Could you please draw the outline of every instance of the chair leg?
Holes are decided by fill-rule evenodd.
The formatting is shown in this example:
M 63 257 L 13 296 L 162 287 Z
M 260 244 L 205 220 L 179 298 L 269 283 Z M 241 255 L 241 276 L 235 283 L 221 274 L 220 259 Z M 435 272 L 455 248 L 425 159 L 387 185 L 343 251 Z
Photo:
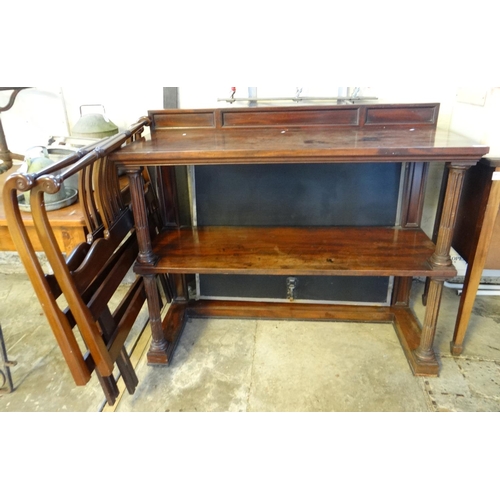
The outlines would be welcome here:
M 98 370 L 96 370 L 96 373 L 109 406 L 113 406 L 115 404 L 116 400 L 119 395 L 119 390 L 116 381 L 113 376 L 103 377 L 99 374 Z
M 122 348 L 119 356 L 116 361 L 116 363 L 119 369 L 124 382 L 129 394 L 134 394 L 136 388 L 139 382 L 138 378 L 128 355 L 125 348 Z

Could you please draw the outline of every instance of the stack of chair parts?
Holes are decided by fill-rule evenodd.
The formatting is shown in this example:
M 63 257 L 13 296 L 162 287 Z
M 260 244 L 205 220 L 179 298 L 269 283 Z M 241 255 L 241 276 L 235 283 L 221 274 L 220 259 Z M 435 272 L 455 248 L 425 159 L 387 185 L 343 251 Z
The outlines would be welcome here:
M 109 405 L 113 405 L 119 394 L 116 372 L 117 367 L 129 393 L 134 393 L 138 380 L 124 344 L 146 300 L 143 277 L 137 277 L 117 307 L 112 310 L 110 302 L 134 263 L 138 252 L 138 247 L 128 189 L 121 187 L 117 169 L 108 158 L 111 153 L 126 143 L 140 139 L 144 127 L 149 125 L 149 120 L 144 118 L 128 130 L 83 149 L 36 174 L 12 174 L 6 181 L 3 194 L 9 230 L 70 371 L 77 385 L 86 385 L 95 370 Z M 64 180 L 80 171 L 79 194 L 88 232 L 87 242 L 81 244 L 67 257 L 61 252 L 50 225 L 43 201 L 44 193 L 56 193 Z M 45 273 L 34 251 L 17 204 L 17 193 L 30 190 L 31 210 L 36 230 L 52 272 Z M 142 169 L 151 226 L 160 229 L 161 222 L 155 193 L 146 169 Z M 159 279 L 158 284 L 165 302 L 172 300 L 166 280 Z

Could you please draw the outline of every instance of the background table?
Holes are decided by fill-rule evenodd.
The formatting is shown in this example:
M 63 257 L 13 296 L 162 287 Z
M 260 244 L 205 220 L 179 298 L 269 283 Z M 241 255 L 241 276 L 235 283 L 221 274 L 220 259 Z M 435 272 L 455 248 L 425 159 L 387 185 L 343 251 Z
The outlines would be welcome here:
M 49 219 L 53 228 L 60 250 L 68 255 L 80 243 L 86 241 L 87 230 L 82 212 L 78 200 L 76 203 L 67 207 L 49 212 Z M 9 176 L 11 172 L 4 172 L 0 177 L 0 251 L 15 251 L 16 249 L 10 235 L 6 219 L 2 196 L 2 192 L 5 180 Z M 33 243 L 35 251 L 42 251 L 42 247 L 38 240 L 31 216 L 29 212 L 23 212 L 22 215 Z

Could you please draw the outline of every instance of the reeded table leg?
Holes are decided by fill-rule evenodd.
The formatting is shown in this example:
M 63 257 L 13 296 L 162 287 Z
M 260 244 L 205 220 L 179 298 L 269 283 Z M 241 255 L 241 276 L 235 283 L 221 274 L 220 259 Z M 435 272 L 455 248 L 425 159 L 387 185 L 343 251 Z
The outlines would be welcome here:
M 131 199 L 135 226 L 137 234 L 139 249 L 138 262 L 143 264 L 154 265 L 157 259 L 152 250 L 152 247 L 146 203 L 144 195 L 144 180 L 142 176 L 142 167 L 136 167 L 134 168 L 127 168 L 125 171 L 129 179 Z
M 155 275 L 148 275 L 143 277 L 146 292 L 152 337 L 150 348 L 148 352 L 148 361 L 151 363 L 158 363 L 163 364 L 167 363 L 166 355 L 168 347 L 168 343 L 164 335 L 161 318 L 161 312 L 160 297 Z
M 129 179 L 132 206 L 133 210 L 134 220 L 138 240 L 139 250 L 137 261 L 144 264 L 154 265 L 157 259 L 152 250 L 146 203 L 144 195 L 144 180 L 142 174 L 142 167 L 130 168 L 125 169 Z M 163 332 L 161 316 L 161 303 L 160 296 L 156 280 L 156 274 L 143 276 L 144 281 L 149 313 L 149 317 L 152 333 L 152 340 L 148 356 L 148 360 L 153 363 L 167 363 L 167 357 L 168 344 Z
M 441 299 L 444 280 L 440 279 L 430 279 L 426 311 L 421 334 L 420 346 L 413 352 L 418 365 L 426 365 L 436 367 L 436 375 L 438 366 L 433 347 L 434 340 Z
M 162 307 L 157 273 L 143 276 L 147 298 L 152 336 L 152 341 L 147 356 L 149 364 L 168 364 L 172 358 L 173 353 L 178 342 L 186 321 L 188 297 L 185 281 L 182 277 L 174 277 L 175 291 L 168 290 L 168 299 L 171 303 L 163 321 L 161 317 Z M 131 167 L 126 169 L 130 184 L 130 189 L 134 220 L 139 246 L 138 263 L 153 266 L 157 263 L 158 258 L 153 252 L 149 226 L 147 206 L 144 194 L 144 180 L 142 174 L 142 167 Z
M 446 165 L 448 173 L 442 211 L 437 232 L 437 238 L 435 251 L 430 260 L 431 265 L 435 268 L 452 266 L 450 255 L 451 244 L 456 221 L 456 217 L 466 171 L 472 165 L 459 163 Z M 426 312 L 421 335 L 420 345 L 414 352 L 415 361 L 419 365 L 433 366 L 436 374 L 438 373 L 438 364 L 434 354 L 433 345 L 441 299 L 444 279 L 436 279 L 427 280 L 428 286 L 426 293 Z

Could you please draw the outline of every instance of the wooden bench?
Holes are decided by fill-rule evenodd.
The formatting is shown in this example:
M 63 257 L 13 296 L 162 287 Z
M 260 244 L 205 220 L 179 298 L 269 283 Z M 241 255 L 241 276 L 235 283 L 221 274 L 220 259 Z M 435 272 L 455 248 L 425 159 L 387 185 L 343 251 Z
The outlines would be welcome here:
M 141 140 L 143 128 L 150 123 L 145 117 L 128 131 L 103 140 L 68 157 L 36 174 L 12 174 L 5 181 L 3 196 L 6 217 L 13 242 L 24 265 L 72 375 L 77 385 L 86 385 L 95 370 L 108 402 L 112 406 L 119 394 L 114 372 L 117 366 L 129 392 L 133 394 L 138 381 L 124 345 L 128 335 L 146 300 L 143 278 L 138 276 L 116 308 L 111 307 L 110 302 L 137 257 L 138 246 L 128 190 L 121 190 L 117 169 L 109 162 L 108 155 L 128 143 Z M 62 182 L 79 171 L 79 192 L 80 204 L 88 240 L 76 246 L 69 256 L 65 257 L 43 202 L 43 194 L 58 192 Z M 161 226 L 154 189 L 144 169 L 145 195 L 148 200 L 148 219 L 154 232 Z M 31 221 L 19 210 L 18 193 L 30 190 Z M 46 256 L 54 274 L 45 274 L 35 252 L 38 243 Z M 166 281 L 161 279 L 163 300 L 169 300 L 169 291 Z M 30 231 L 31 223 L 37 233 Z

